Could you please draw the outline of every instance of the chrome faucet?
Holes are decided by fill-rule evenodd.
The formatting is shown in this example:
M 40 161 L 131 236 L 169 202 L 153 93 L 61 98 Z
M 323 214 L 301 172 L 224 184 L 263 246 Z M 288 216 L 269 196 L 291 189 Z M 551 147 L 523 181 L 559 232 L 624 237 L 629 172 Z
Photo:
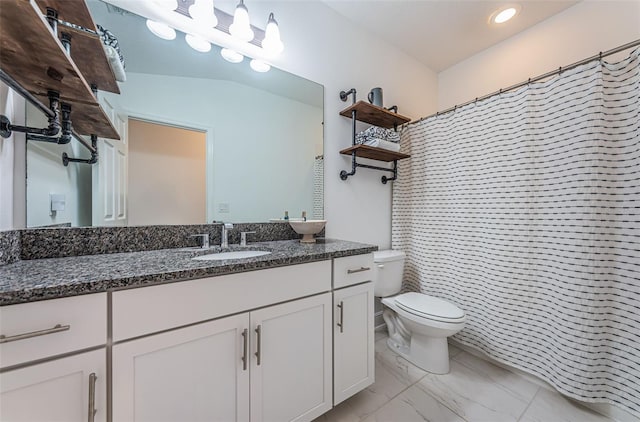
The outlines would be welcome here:
M 224 248 L 228 247 L 228 231 L 233 228 L 233 224 L 231 223 L 222 223 L 221 242 L 221 247 Z
M 191 237 L 198 237 L 202 238 L 202 249 L 208 249 L 210 245 L 209 242 L 209 234 L 207 233 L 203 233 L 205 234 L 197 234 L 189 236 Z

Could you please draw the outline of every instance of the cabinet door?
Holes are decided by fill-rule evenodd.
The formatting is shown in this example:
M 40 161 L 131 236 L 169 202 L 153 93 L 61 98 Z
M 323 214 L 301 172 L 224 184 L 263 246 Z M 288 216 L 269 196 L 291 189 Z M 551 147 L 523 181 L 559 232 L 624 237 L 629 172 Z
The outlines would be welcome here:
M 249 420 L 249 372 L 248 349 L 249 335 L 244 330 L 249 328 L 249 317 L 246 313 L 239 315 L 175 330 L 120 344 L 113 346 L 113 420 L 133 422 L 152 421 L 225 422 Z
M 36 421 L 84 422 L 89 421 L 106 422 L 106 351 L 102 349 L 21 368 L 0 374 L 0 418 L 3 422 Z M 91 413 L 90 408 L 96 410 Z M 93 413 L 93 419 L 89 416 Z
M 252 342 L 251 385 L 251 422 L 264 422 L 311 421 L 331 408 L 331 355 L 332 351 L 331 326 L 331 293 L 327 293 L 251 312 Z
M 374 299 L 373 283 L 370 282 L 334 291 L 334 324 L 333 328 L 334 338 L 334 406 L 374 383 Z

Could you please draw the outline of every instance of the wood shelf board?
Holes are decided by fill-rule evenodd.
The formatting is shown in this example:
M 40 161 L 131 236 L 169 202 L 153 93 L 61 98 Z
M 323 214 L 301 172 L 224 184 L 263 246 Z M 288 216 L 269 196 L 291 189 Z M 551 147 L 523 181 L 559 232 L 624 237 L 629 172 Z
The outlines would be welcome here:
M 356 120 L 371 124 L 379 127 L 388 128 L 393 128 L 395 124 L 398 126 L 410 121 L 411 119 L 407 117 L 390 111 L 382 107 L 376 106 L 362 100 L 340 112 L 340 115 L 350 118 L 352 117 L 352 111 L 356 110 Z
M 89 135 L 93 134 L 101 137 L 115 140 L 119 140 L 120 136 L 107 117 L 99 104 L 87 106 L 85 105 L 78 106 L 74 111 L 73 107 L 71 113 L 72 125 L 75 131 L 82 135 Z
M 359 157 L 381 161 L 388 162 L 408 158 L 411 156 L 406 154 L 392 151 L 381 148 L 364 145 L 356 145 L 340 151 L 340 154 L 347 155 L 351 155 L 355 151 L 357 157 Z
M 120 91 L 109 63 L 103 49 L 103 44 L 98 34 L 96 25 L 84 0 L 35 0 L 43 15 L 46 15 L 46 8 L 50 7 L 58 11 L 59 19 L 97 32 L 93 34 L 79 29 L 58 24 L 58 35 L 63 32 L 71 34 L 71 57 L 89 85 L 94 84 L 101 90 L 119 94 Z
M 97 29 L 89 10 L 84 0 L 36 0 L 36 2 L 42 12 L 42 14 L 46 16 L 46 11 L 47 7 L 54 9 L 58 12 L 59 19 L 82 27 L 96 31 Z
M 120 90 L 116 81 L 115 76 L 104 51 L 103 44 L 99 36 L 88 33 L 87 32 L 59 26 L 58 29 L 61 32 L 68 32 L 71 36 L 71 56 L 86 81 L 90 85 L 95 85 L 99 90 L 120 94 Z
M 0 9 L 0 68 L 25 89 L 37 97 L 46 106 L 50 105 L 47 95 L 48 89 L 60 92 L 60 101 L 72 105 L 72 125 L 78 130 L 87 130 L 86 134 L 90 134 L 117 139 L 117 132 L 100 107 L 90 88 L 81 75 L 80 71 L 67 54 L 33 0 L 0 0 L 2 3 Z M 89 132 L 88 124 L 95 124 L 95 129 Z M 86 123 L 82 121 L 82 115 L 88 119 Z

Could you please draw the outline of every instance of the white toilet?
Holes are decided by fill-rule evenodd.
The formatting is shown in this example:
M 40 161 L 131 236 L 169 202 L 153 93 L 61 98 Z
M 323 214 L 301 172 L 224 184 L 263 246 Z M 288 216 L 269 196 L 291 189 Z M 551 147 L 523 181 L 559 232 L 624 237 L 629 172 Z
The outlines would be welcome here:
M 382 302 L 385 307 L 383 316 L 389 332 L 388 344 L 390 348 L 417 366 L 429 372 L 437 374 L 445 374 L 449 372 L 449 361 L 447 337 L 454 335 L 463 328 L 466 319 L 465 312 L 453 304 L 441 299 L 420 293 L 411 292 L 393 296 L 401 291 L 405 257 L 404 252 L 392 250 L 373 252 L 376 272 L 374 276 L 374 295 L 382 298 Z

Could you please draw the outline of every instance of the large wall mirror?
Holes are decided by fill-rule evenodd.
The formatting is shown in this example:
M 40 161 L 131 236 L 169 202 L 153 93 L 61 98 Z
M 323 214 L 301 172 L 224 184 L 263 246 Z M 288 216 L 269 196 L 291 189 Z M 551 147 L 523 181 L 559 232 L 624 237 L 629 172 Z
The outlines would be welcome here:
M 29 227 L 60 226 L 180 224 L 198 224 L 215 221 L 244 222 L 263 222 L 283 217 L 286 210 L 292 218 L 306 211 L 311 218 L 323 218 L 323 86 L 275 68 L 263 74 L 251 70 L 248 60 L 238 64 L 226 63 L 215 44 L 209 53 L 200 53 L 189 47 L 180 32 L 174 41 L 161 40 L 148 31 L 143 18 L 97 0 L 89 0 L 88 4 L 95 22 L 115 34 L 126 63 L 126 82 L 120 84 L 121 95 L 100 93 L 100 99 L 124 139 L 120 143 L 100 140 L 100 162 L 96 165 L 72 163 L 65 167 L 60 160 L 63 151 L 75 157 L 87 157 L 89 153 L 74 141 L 65 146 L 32 141 L 27 142 L 27 223 Z M 27 107 L 28 124 L 38 124 L 44 119 L 38 111 Z M 124 217 L 119 220 L 102 212 L 106 201 L 113 201 L 109 205 Z M 123 171 L 110 173 L 104 162 L 123 163 Z M 110 199 L 108 189 L 122 189 L 123 194 Z M 62 199 L 64 209 L 52 210 L 52 203 L 60 204 Z

